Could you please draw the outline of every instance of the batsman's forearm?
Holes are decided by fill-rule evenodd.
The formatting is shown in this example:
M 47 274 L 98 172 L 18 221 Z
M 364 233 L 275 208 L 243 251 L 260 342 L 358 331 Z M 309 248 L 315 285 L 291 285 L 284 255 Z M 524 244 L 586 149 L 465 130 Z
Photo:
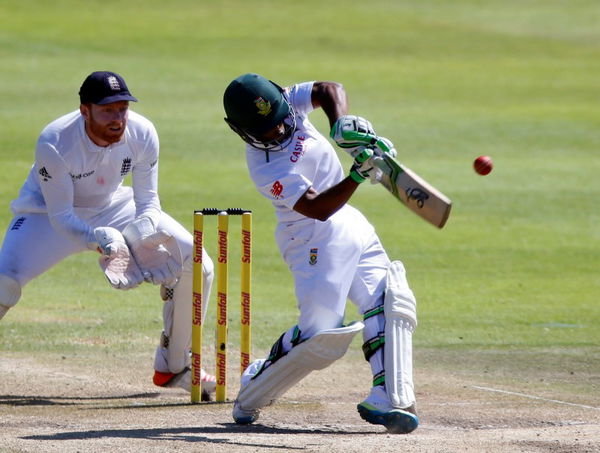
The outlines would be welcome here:
M 338 118 L 348 113 L 348 103 L 346 93 L 342 84 L 335 82 L 314 82 L 312 93 L 312 103 L 315 108 L 321 107 L 327 116 L 330 124 L 330 129 Z
M 298 201 L 294 206 L 294 210 L 305 216 L 316 219 L 321 221 L 325 221 L 347 203 L 359 185 L 351 177 L 347 177 L 336 185 L 319 194 L 312 186 Z

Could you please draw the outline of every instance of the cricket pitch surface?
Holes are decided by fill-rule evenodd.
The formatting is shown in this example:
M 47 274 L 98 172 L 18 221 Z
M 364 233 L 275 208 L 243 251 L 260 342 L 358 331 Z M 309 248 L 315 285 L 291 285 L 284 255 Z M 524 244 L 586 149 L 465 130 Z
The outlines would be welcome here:
M 600 452 L 600 394 L 583 401 L 549 392 L 541 384 L 537 391 L 492 383 L 483 376 L 474 376 L 469 380 L 429 369 L 415 369 L 415 379 L 421 425 L 410 435 L 389 435 L 382 426 L 366 424 L 358 414 L 355 407 L 367 394 L 370 377 L 368 367 L 358 354 L 348 355 L 329 368 L 312 374 L 289 392 L 277 403 L 263 410 L 256 425 L 237 426 L 230 415 L 239 380 L 231 376 L 238 371 L 229 370 L 231 380 L 226 403 L 206 403 L 190 405 L 188 393 L 177 389 L 161 389 L 151 384 L 152 366 L 148 360 L 124 369 L 112 362 L 100 367 L 83 366 L 80 359 L 64 357 L 60 360 L 25 358 L 10 353 L 0 361 L 0 452 L 177 452 L 401 452 Z

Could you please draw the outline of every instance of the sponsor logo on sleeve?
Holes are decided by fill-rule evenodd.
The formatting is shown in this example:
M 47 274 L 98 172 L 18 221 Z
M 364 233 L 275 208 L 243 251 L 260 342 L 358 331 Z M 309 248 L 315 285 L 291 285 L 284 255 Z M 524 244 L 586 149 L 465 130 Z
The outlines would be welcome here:
M 38 172 L 43 180 L 43 181 L 47 181 L 52 178 L 49 174 L 45 167 L 42 167 Z
M 22 226 L 26 219 L 25 217 L 20 217 L 16 219 L 14 223 L 10 229 L 13 230 L 19 230 L 21 226 Z
M 275 199 L 280 199 L 282 196 L 283 189 L 283 185 L 279 181 L 275 181 L 272 186 L 270 192 Z

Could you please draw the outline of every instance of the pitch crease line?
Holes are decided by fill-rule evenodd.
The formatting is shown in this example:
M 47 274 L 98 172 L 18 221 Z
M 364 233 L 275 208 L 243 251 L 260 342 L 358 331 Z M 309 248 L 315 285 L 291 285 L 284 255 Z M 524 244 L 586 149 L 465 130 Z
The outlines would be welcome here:
M 526 398 L 545 401 L 560 404 L 572 406 L 600 411 L 600 407 L 597 407 L 580 404 L 545 398 L 533 395 L 526 394 L 522 393 L 508 391 L 486 387 L 476 386 L 470 386 L 473 388 L 486 391 L 518 396 Z

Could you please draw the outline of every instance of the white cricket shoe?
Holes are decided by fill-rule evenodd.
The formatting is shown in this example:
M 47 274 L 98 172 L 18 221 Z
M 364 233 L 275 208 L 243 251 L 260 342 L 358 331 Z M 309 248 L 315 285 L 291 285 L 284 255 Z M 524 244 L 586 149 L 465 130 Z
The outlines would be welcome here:
M 364 401 L 357 405 L 358 412 L 363 419 L 372 424 L 379 424 L 385 426 L 389 433 L 396 434 L 406 434 L 415 430 L 418 426 L 419 420 L 416 414 L 415 404 L 405 408 L 392 407 L 386 392 L 383 386 L 376 386 L 371 389 L 370 395 Z
M 232 413 L 234 421 L 238 424 L 250 424 L 256 421 L 259 417 L 260 413 L 260 409 L 243 409 L 236 397 Z M 251 363 L 242 374 L 240 384 L 240 390 L 249 384 L 252 378 L 260 369 L 265 361 L 264 359 L 258 359 Z

